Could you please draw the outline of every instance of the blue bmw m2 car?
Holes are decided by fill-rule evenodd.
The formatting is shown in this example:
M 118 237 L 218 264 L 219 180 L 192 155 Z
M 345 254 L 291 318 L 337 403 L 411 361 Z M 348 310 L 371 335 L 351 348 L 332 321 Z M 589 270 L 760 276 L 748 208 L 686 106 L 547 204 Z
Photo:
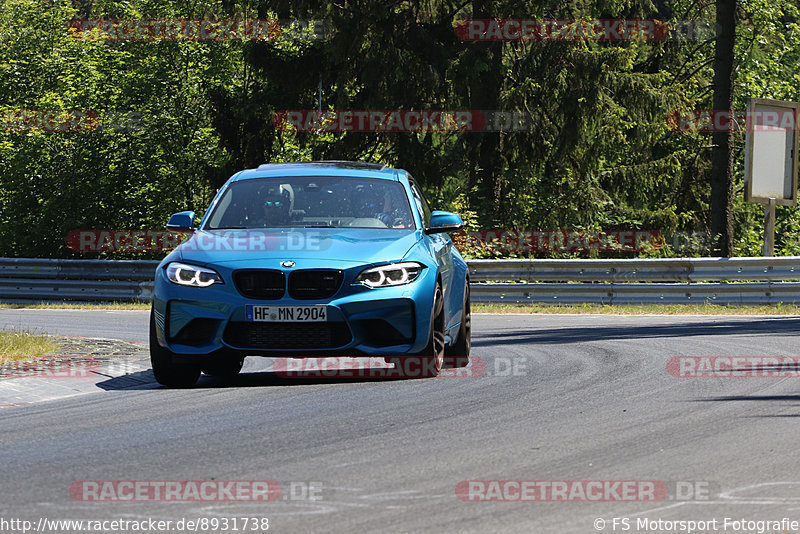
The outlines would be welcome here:
M 431 210 L 418 185 L 406 171 L 370 163 L 327 161 L 268 165 L 235 173 L 219 191 L 196 229 L 194 212 L 177 213 L 169 219 L 168 230 L 192 234 L 157 267 L 150 325 L 150 349 L 153 372 L 159 384 L 181 387 L 194 385 L 201 373 L 230 377 L 240 372 L 245 356 L 302 358 L 328 356 L 380 356 L 395 367 L 398 376 L 430 377 L 438 375 L 443 367 L 467 366 L 470 352 L 470 305 L 468 267 L 447 233 L 461 229 L 463 222 L 457 214 Z

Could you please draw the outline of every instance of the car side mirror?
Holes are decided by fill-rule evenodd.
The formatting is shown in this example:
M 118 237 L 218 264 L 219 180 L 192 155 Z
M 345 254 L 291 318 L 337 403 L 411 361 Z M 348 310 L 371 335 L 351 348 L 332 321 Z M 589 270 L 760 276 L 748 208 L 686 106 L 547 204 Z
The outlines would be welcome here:
M 425 229 L 425 233 L 429 234 L 460 231 L 463 227 L 463 222 L 459 215 L 451 212 L 443 211 L 433 211 L 430 218 L 429 227 Z
M 191 233 L 195 231 L 194 224 L 195 212 L 191 211 L 183 211 L 185 212 L 174 213 L 170 218 L 166 226 L 166 229 L 171 232 L 180 233 Z

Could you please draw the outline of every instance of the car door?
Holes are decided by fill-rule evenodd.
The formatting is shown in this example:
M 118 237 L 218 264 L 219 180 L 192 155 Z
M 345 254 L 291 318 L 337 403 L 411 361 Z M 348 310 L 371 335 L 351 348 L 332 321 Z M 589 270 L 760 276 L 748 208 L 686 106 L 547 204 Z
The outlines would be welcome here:
M 454 307 L 451 302 L 453 294 L 451 290 L 454 270 L 451 250 L 454 244 L 447 233 L 437 233 L 432 235 L 425 234 L 424 238 L 428 241 L 430 249 L 437 262 L 441 276 L 443 294 L 446 306 L 446 311 L 447 325 L 452 324 L 451 317 L 452 311 Z M 413 197 L 423 221 L 423 225 L 427 228 L 430 222 L 431 210 L 425 198 L 417 184 L 411 178 L 410 183 Z

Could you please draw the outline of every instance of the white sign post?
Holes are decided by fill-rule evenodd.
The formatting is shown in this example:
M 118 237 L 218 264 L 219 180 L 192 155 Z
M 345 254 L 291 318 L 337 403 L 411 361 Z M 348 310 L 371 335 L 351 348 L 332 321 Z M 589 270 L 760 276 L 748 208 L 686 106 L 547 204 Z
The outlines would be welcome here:
M 796 158 L 798 150 L 798 114 L 800 110 L 800 103 L 766 99 L 748 98 L 747 104 L 745 150 L 745 201 L 765 204 L 765 227 L 763 256 L 774 256 L 775 205 L 791 206 L 796 203 L 798 168 Z

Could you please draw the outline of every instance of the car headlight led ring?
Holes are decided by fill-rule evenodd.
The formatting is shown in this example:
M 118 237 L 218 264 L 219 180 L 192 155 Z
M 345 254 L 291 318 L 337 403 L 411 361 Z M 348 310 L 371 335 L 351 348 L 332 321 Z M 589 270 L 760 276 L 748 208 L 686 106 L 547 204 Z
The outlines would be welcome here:
M 177 262 L 172 262 L 167 266 L 166 271 L 167 278 L 172 282 L 179 285 L 197 287 L 208 287 L 216 283 L 224 283 L 220 275 L 215 271 L 211 269 Z
M 425 266 L 415 262 L 403 262 L 374 267 L 366 269 L 357 275 L 352 285 L 363 285 L 370 288 L 398 286 L 410 283 L 417 279 Z

